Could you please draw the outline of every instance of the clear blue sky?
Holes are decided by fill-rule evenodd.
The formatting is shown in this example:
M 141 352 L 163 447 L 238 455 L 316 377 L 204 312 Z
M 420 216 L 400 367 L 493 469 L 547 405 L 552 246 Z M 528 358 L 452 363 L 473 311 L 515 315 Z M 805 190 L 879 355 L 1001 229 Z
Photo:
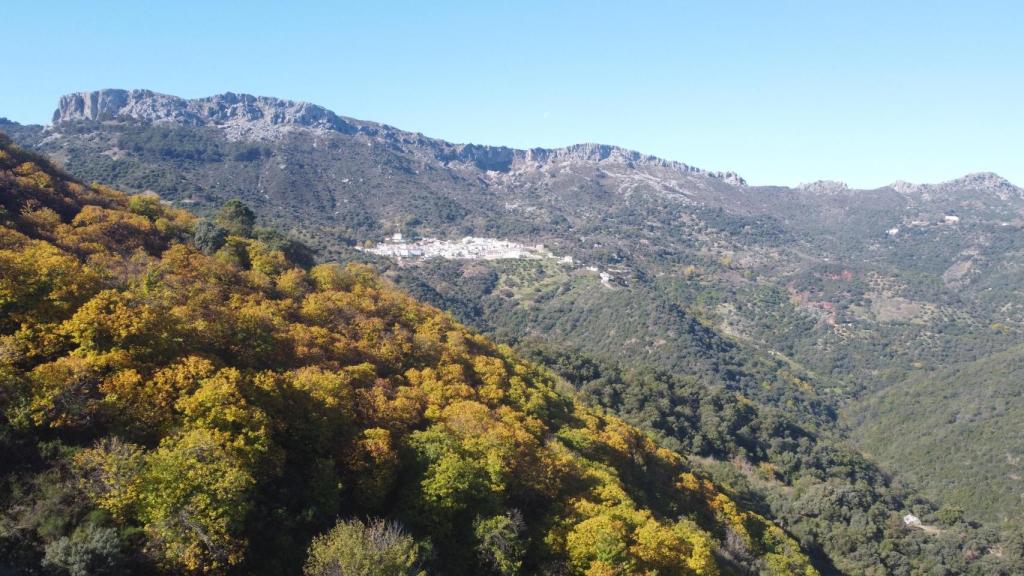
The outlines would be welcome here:
M 588 2 L 529 1 L 289 2 L 139 2 L 34 0 L 4 3 L 0 11 L 6 65 L 0 92 L 0 115 L 25 123 L 47 123 L 61 93 L 106 87 L 147 88 L 191 98 L 232 91 L 312 101 L 347 116 L 377 121 L 457 142 L 549 147 L 588 141 L 616 144 L 714 170 L 735 170 L 755 184 L 790 184 L 828 178 L 867 188 L 896 180 L 939 181 L 974 171 L 995 171 L 1024 187 L 1024 1 L 824 1 Z

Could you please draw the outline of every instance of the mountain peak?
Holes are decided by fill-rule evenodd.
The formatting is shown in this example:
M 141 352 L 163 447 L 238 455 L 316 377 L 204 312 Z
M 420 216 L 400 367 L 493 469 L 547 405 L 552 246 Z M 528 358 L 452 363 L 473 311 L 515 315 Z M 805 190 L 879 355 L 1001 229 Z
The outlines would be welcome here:
M 836 194 L 848 191 L 850 187 L 844 182 L 832 180 L 818 180 L 813 182 L 799 184 L 797 188 L 820 194 Z
M 993 172 L 977 172 L 973 173 L 969 173 L 959 178 L 942 183 L 946 185 L 985 190 L 1015 190 L 1018 188 L 1006 179 Z
M 908 182 L 900 180 L 892 183 L 889 187 L 902 194 L 918 192 L 924 190 L 976 190 L 1001 193 L 1024 193 L 1022 190 L 1006 179 L 993 172 L 974 172 L 954 179 L 932 184 L 921 184 Z

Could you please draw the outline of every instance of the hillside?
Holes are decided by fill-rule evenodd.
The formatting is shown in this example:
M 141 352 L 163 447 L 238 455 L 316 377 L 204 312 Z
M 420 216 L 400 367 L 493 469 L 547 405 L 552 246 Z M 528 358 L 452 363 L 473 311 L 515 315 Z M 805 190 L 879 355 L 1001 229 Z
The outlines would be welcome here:
M 942 496 L 947 507 L 963 516 L 966 510 L 976 510 L 1001 522 L 1019 525 L 1024 521 L 1024 507 L 1004 505 L 1008 501 L 1024 498 L 1018 454 L 1024 451 L 1024 437 L 1019 432 L 1024 416 L 1024 393 L 1006 384 L 1024 382 L 1024 347 L 1018 346 L 966 364 L 912 377 L 900 384 L 863 399 L 864 407 L 853 411 L 873 415 L 860 424 L 857 431 L 866 450 L 884 463 L 906 462 L 907 478 L 931 497 Z
M 456 323 L 450 316 L 405 296 L 365 267 L 324 264 L 306 269 L 287 257 L 297 247 L 270 231 L 253 227 L 253 215 L 241 203 L 228 204 L 212 223 L 167 206 L 151 195 L 128 196 L 99 185 L 81 185 L 47 162 L 0 141 L 0 450 L 0 570 L 22 574 L 260 574 L 337 574 L 364 547 L 369 557 L 386 546 L 391 574 L 412 574 L 421 568 L 437 574 L 816 574 L 800 545 L 775 524 L 743 508 L 695 470 L 685 457 L 659 446 L 635 428 L 559 392 L 556 376 Z M 399 523 L 383 527 L 361 520 L 378 517 Z
M 1014 452 L 1002 460 L 975 459 L 975 484 L 955 494 L 930 459 L 897 457 L 870 444 L 851 444 L 850 424 L 857 442 L 889 429 L 885 403 L 863 401 L 939 370 L 979 362 L 972 377 L 986 371 L 982 358 L 1017 345 L 1022 332 L 1022 191 L 994 174 L 978 174 L 935 185 L 897 183 L 875 190 L 853 190 L 838 182 L 819 182 L 794 188 L 749 186 L 736 174 L 711 172 L 610 146 L 582 145 L 550 150 L 457 145 L 370 122 L 341 117 L 313 105 L 231 94 L 189 101 L 144 91 L 103 91 L 64 98 L 50 127 L 4 125 L 18 142 L 46 152 L 88 180 L 108 181 L 135 192 L 151 189 L 175 204 L 211 216 L 228 198 L 242 197 L 266 223 L 315 247 L 320 260 L 366 261 L 418 299 L 441 307 L 482 332 L 554 367 L 574 357 L 560 373 L 594 403 L 624 416 L 676 449 L 691 450 L 734 497 L 796 534 L 821 571 L 854 574 L 967 569 L 962 558 L 994 559 L 979 550 L 1004 550 L 993 533 L 965 525 L 930 539 L 901 527 L 898 516 L 910 510 L 928 520 L 938 507 L 962 507 L 965 520 L 1012 532 L 1020 524 L 998 510 L 1020 507 L 1012 479 L 1024 472 Z M 383 258 L 355 248 L 401 246 L 384 240 L 399 231 L 406 237 L 459 241 L 466 235 L 542 245 L 554 258 L 534 260 Z M 1003 445 L 990 435 L 960 437 L 963 428 L 951 428 L 949 440 L 995 455 Z M 942 454 L 921 435 L 900 437 L 900 454 Z M 999 394 L 1012 394 L 1018 381 L 994 379 Z M 969 390 L 972 382 L 950 379 L 951 390 Z M 919 481 L 938 505 L 918 498 Z M 934 396 L 913 398 L 927 412 Z M 953 393 L 952 410 L 968 395 Z

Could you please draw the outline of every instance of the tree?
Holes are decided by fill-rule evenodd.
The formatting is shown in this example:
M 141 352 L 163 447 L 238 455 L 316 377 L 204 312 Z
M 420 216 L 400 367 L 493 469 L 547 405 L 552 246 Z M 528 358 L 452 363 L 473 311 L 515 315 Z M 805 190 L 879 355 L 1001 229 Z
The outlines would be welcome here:
M 207 574 L 220 574 L 242 561 L 247 543 L 242 533 L 243 522 L 251 506 L 250 492 L 255 480 L 232 452 L 233 442 L 228 434 L 206 429 L 197 429 L 177 436 L 166 438 L 157 450 L 148 455 L 138 491 L 139 516 L 151 541 L 166 567 L 176 571 Z
M 290 262 L 307 269 L 312 267 L 315 263 L 315 251 L 307 245 L 297 240 L 290 238 L 274 229 L 264 228 L 260 228 L 255 231 L 257 239 L 266 246 L 269 250 L 276 251 L 281 251 Z
M 128 209 L 132 212 L 146 217 L 154 221 L 163 214 L 163 209 L 160 202 L 160 198 L 156 193 L 149 192 L 131 196 L 128 200 Z
M 382 504 L 395 483 L 398 464 L 398 456 L 393 446 L 390 431 L 379 428 L 365 429 L 358 443 L 358 460 L 352 464 L 357 473 L 355 490 L 362 505 L 368 509 Z
M 418 576 L 426 574 L 420 568 L 420 547 L 412 537 L 406 534 L 399 524 L 381 519 L 374 520 L 367 524 L 357 519 L 341 521 L 329 532 L 314 539 L 310 547 L 307 561 L 303 571 L 306 576 Z
M 629 574 L 633 567 L 633 563 L 629 553 L 628 528 L 622 521 L 609 515 L 599 515 L 585 520 L 573 527 L 567 538 L 566 547 L 571 562 L 578 572 L 585 573 L 594 568 L 609 566 L 622 567 L 616 574 Z
M 436 426 L 426 431 L 417 431 L 409 435 L 407 446 L 415 451 L 417 459 L 424 468 L 418 488 L 418 508 L 424 522 L 439 531 L 450 529 L 452 517 L 489 496 L 486 465 L 475 455 L 468 453 L 455 438 L 440 427 Z
M 481 562 L 502 576 L 513 576 L 519 574 L 525 552 L 525 544 L 521 538 L 526 528 L 522 515 L 518 510 L 512 510 L 508 513 L 487 518 L 478 518 L 474 523 L 474 532 L 477 542 L 477 551 Z
M 255 212 L 239 199 L 232 199 L 225 203 L 221 208 L 215 218 L 215 222 L 226 230 L 229 234 L 244 237 L 252 237 L 256 220 Z
M 97 525 L 90 521 L 76 528 L 69 536 L 63 536 L 46 546 L 42 565 L 61 569 L 71 576 L 96 576 L 123 573 L 125 561 L 123 546 L 116 529 Z
M 939 509 L 936 515 L 940 523 L 946 526 L 953 526 L 962 521 L 964 516 L 964 512 L 961 508 L 953 506 L 944 506 Z
M 227 238 L 227 230 L 213 222 L 204 219 L 197 222 L 195 226 L 194 237 L 194 243 L 199 250 L 206 254 L 212 254 L 221 248 L 224 244 Z

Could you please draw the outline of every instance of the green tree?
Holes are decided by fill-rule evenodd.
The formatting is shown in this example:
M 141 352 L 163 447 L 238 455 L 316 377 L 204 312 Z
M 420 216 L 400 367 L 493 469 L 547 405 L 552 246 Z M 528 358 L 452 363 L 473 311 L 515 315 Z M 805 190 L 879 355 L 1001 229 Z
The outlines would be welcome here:
M 221 248 L 224 244 L 227 238 L 227 230 L 213 222 L 204 219 L 197 222 L 195 226 L 194 235 L 194 242 L 197 248 L 207 255 L 212 254 Z
M 126 558 L 123 550 L 123 546 L 116 529 L 88 522 L 76 528 L 69 536 L 63 536 L 46 546 L 42 565 L 62 570 L 71 576 L 99 576 L 124 572 Z
M 952 526 L 962 521 L 964 516 L 964 510 L 961 508 L 953 506 L 944 506 L 937 511 L 936 515 L 940 523 L 946 526 Z
M 314 539 L 310 547 L 304 571 L 305 576 L 417 576 L 425 574 L 420 568 L 420 547 L 412 537 L 406 534 L 399 524 L 380 519 L 371 521 L 368 525 L 357 519 L 341 521 L 329 532 Z
M 158 449 L 149 455 L 139 489 L 139 515 L 151 540 L 168 568 L 194 573 L 215 574 L 223 573 L 242 560 L 247 541 L 241 534 L 242 523 L 251 506 L 249 493 L 254 484 L 253 477 L 231 452 L 232 439 L 225 434 L 205 429 L 197 429 L 163 441 Z
M 525 544 L 522 539 L 525 527 L 522 515 L 518 510 L 513 510 L 508 513 L 487 518 L 478 518 L 474 524 L 474 532 L 477 542 L 477 551 L 481 562 L 502 576 L 512 576 L 520 573 L 523 557 L 525 553 Z
M 163 209 L 160 203 L 160 197 L 153 193 L 144 193 L 131 196 L 128 200 L 128 209 L 132 212 L 146 217 L 154 221 L 163 214 Z
M 221 208 L 215 218 L 215 222 L 226 230 L 231 235 L 246 237 L 252 237 L 256 220 L 255 213 L 244 203 L 238 199 L 232 199 L 225 203 Z

